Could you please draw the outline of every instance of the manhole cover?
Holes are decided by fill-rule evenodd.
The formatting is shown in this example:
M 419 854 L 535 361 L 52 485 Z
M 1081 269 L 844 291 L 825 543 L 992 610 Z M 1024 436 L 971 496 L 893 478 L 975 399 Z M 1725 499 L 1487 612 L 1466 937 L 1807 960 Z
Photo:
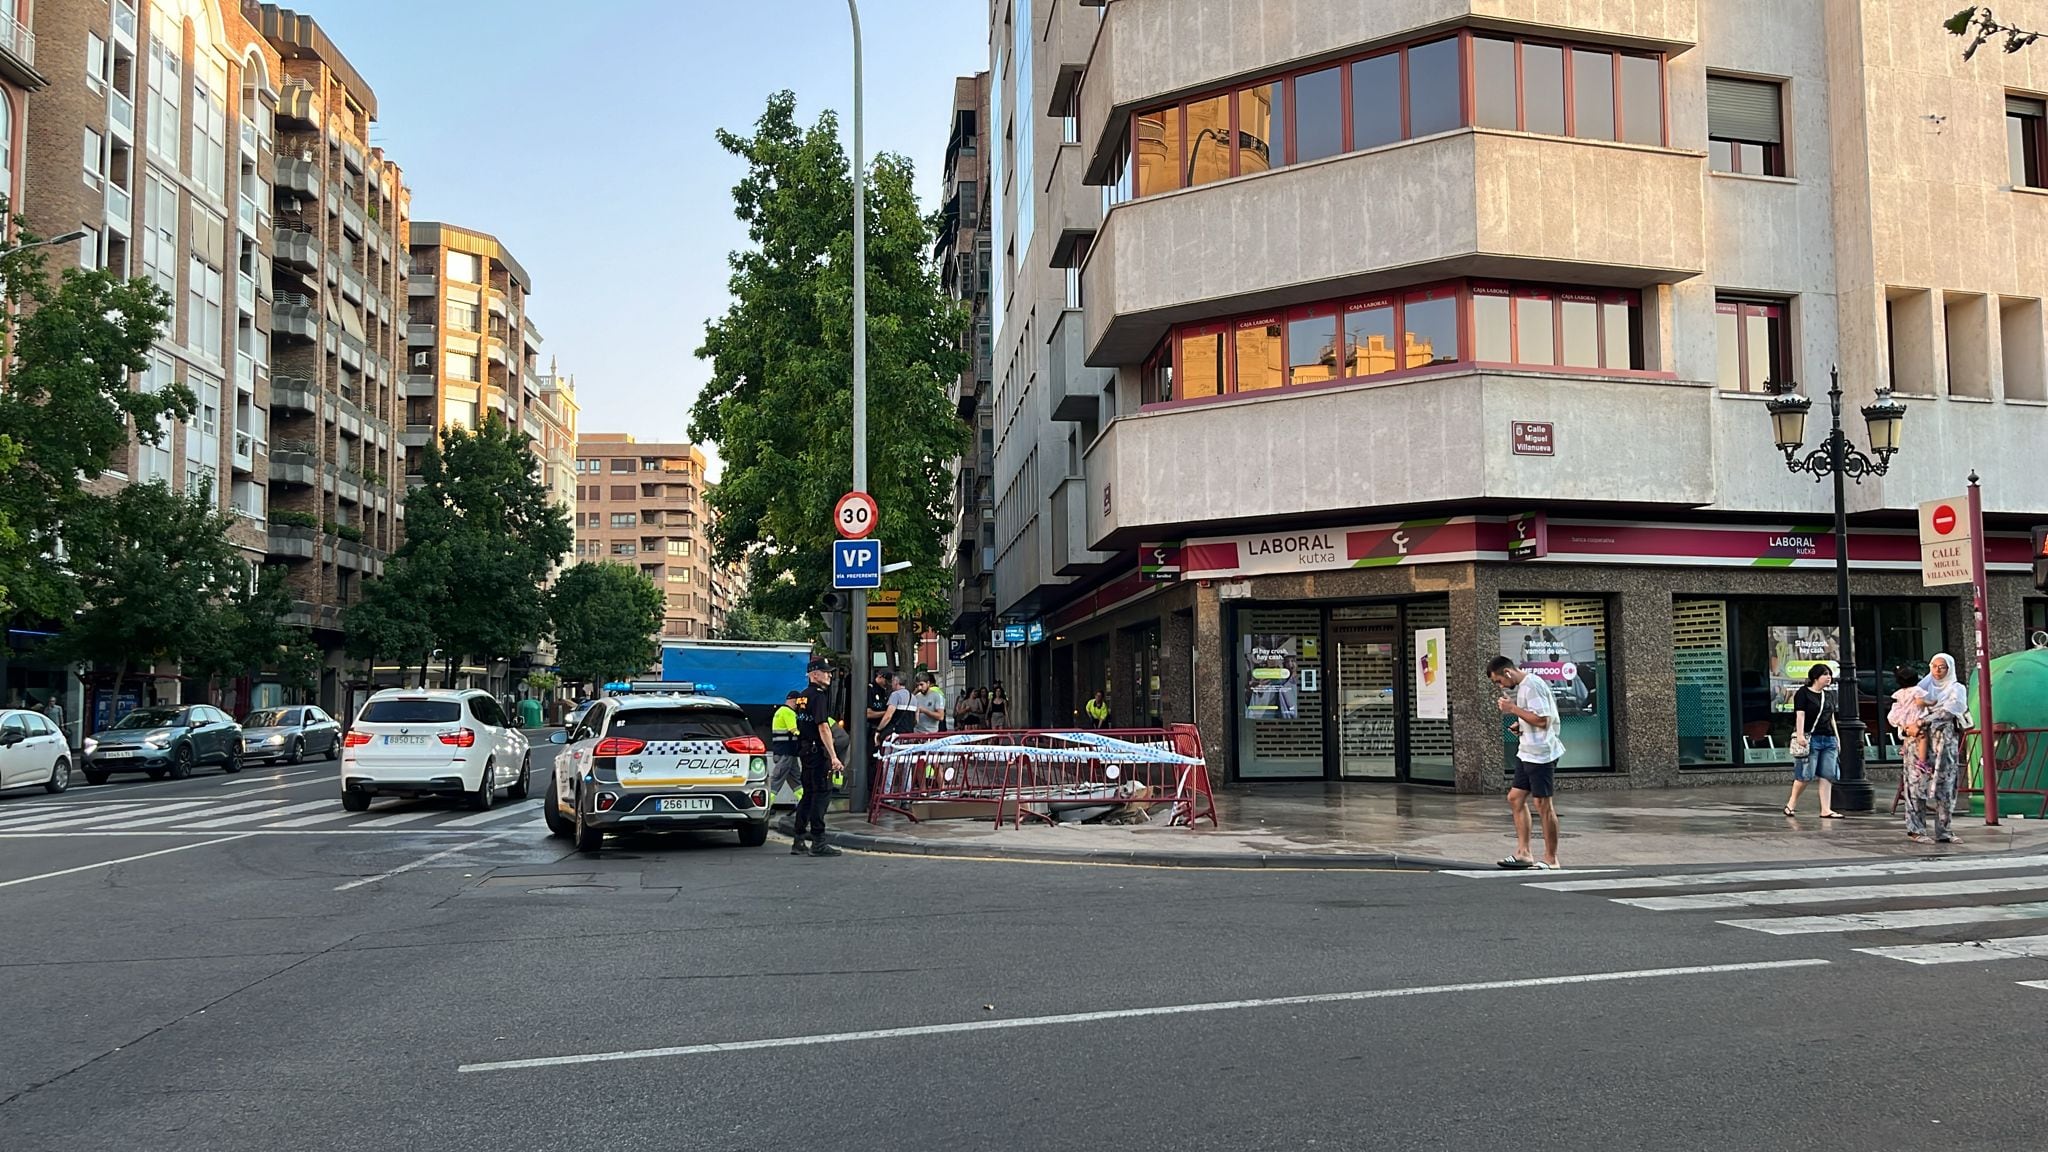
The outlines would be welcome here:
M 587 884 L 583 885 L 559 885 L 530 889 L 530 894 L 541 894 L 554 895 L 558 894 L 581 895 L 607 894 L 616 892 L 618 888 L 611 886 Z

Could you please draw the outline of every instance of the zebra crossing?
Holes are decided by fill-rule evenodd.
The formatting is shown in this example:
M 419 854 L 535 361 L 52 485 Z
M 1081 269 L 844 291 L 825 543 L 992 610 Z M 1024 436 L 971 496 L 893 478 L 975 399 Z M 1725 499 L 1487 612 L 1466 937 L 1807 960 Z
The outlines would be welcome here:
M 1722 927 L 1777 936 L 1836 937 L 1860 955 L 1925 966 L 2048 958 L 2048 854 L 1879 860 L 1854 863 L 1635 875 L 1449 870 L 1446 874 L 1475 879 L 1506 879 L 1530 889 L 1561 894 L 1597 896 L 1623 907 L 1657 913 L 1748 913 L 1714 921 Z M 2048 991 L 2048 980 L 2025 980 L 2023 986 Z
M 329 794 L 317 799 L 295 801 L 285 797 L 86 800 L 0 805 L 0 839 L 73 835 L 202 835 L 227 831 L 277 835 L 326 835 L 357 834 L 458 835 L 519 830 L 522 826 L 544 827 L 537 798 L 515 803 L 501 798 L 493 808 L 479 812 L 445 800 L 383 800 L 361 814 L 344 811 L 339 795 Z

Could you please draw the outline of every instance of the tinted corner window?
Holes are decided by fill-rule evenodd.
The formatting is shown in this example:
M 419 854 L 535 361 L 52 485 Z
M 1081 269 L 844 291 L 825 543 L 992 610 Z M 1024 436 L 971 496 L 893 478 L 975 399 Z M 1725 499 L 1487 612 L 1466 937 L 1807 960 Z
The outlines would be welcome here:
M 1295 146 L 1297 162 L 1307 162 L 1343 152 L 1342 73 L 1337 67 L 1300 76 L 1295 82 Z
M 1457 128 L 1464 123 L 1462 107 L 1462 77 L 1457 38 L 1448 38 L 1408 48 L 1409 137 L 1420 137 Z
M 1402 94 L 1400 82 L 1400 53 L 1389 52 L 1352 64 L 1352 148 L 1356 150 L 1377 147 L 1402 139 Z

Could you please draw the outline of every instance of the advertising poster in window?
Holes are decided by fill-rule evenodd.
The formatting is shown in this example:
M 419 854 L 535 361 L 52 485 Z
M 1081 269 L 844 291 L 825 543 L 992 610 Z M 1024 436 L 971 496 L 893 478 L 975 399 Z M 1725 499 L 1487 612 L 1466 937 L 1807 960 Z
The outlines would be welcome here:
M 1516 662 L 1521 669 L 1544 680 L 1551 689 L 1561 718 L 1598 716 L 1600 707 L 1600 672 L 1597 660 L 1596 629 L 1583 626 L 1504 626 L 1500 628 L 1500 653 Z
M 1825 662 L 1833 669 L 1840 669 L 1840 628 L 1833 626 L 1773 626 L 1768 629 L 1769 661 L 1768 673 L 1772 711 L 1782 713 L 1794 712 L 1793 695 L 1805 682 L 1807 674 L 1815 663 Z
M 1448 720 L 1448 685 L 1445 664 L 1447 648 L 1447 630 L 1443 628 L 1417 629 L 1413 638 L 1416 663 L 1416 714 L 1419 719 Z
M 1249 720 L 1292 720 L 1298 718 L 1300 683 L 1301 637 L 1293 634 L 1248 634 L 1242 641 L 1241 661 L 1244 678 L 1245 718 Z

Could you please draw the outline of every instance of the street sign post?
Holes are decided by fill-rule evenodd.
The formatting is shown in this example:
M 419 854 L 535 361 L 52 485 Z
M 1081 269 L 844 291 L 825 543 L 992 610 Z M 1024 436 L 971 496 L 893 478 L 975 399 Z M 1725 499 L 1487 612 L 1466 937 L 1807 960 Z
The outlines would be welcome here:
M 1973 470 L 1969 475 L 1967 532 L 1973 595 L 1975 642 L 1977 652 L 1979 716 L 1975 717 L 1978 729 L 1986 825 L 1997 826 L 2000 821 L 1995 759 L 1996 738 L 1993 712 L 1988 597 L 1979 477 Z M 1959 678 L 1959 670 L 1951 669 L 1951 675 Z
M 867 634 L 871 636 L 880 635 L 896 635 L 900 632 L 899 606 L 901 595 L 900 590 L 870 592 L 867 613 Z
M 879 541 L 865 540 L 840 540 L 833 543 L 833 588 L 838 589 L 876 589 L 880 587 L 882 574 L 881 545 Z
M 864 492 L 855 491 L 843 495 L 835 506 L 834 515 L 835 526 L 841 538 L 850 540 L 865 539 L 875 530 L 878 517 L 877 507 L 872 497 Z
M 1976 542 L 1980 534 L 1968 518 L 1969 497 L 1924 502 L 1919 507 L 1919 538 L 1922 554 L 1923 586 L 1936 587 L 1974 582 L 1981 576 L 1981 544 Z

